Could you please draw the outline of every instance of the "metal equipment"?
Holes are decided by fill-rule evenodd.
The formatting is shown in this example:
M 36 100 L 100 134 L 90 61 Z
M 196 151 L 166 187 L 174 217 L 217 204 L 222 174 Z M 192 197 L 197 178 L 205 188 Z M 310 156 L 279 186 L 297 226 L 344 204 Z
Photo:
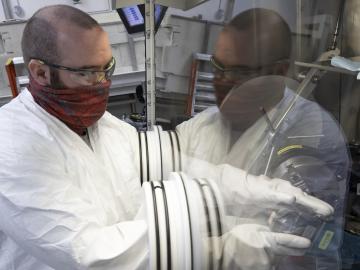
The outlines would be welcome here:
M 144 189 L 146 204 L 147 224 L 150 226 L 148 231 L 150 248 L 150 269 L 177 269 L 181 270 L 200 269 L 222 269 L 221 262 L 215 254 L 219 254 L 222 248 L 221 237 L 223 233 L 222 222 L 224 215 L 224 207 L 219 190 L 212 182 L 205 179 L 192 179 L 181 173 L 173 173 L 170 181 L 156 182 L 148 182 L 144 184 Z
M 139 4 L 145 4 L 145 36 L 146 50 L 145 48 L 146 56 L 145 62 L 146 70 L 146 107 L 147 127 L 150 131 L 155 123 L 155 95 L 156 87 L 155 76 L 156 74 L 155 59 L 155 4 L 159 4 L 163 6 L 167 6 L 177 8 L 184 10 L 187 10 L 195 6 L 207 1 L 208 0 L 145 0 L 115 0 L 112 5 L 114 9 L 118 9 L 123 7 L 136 5 Z

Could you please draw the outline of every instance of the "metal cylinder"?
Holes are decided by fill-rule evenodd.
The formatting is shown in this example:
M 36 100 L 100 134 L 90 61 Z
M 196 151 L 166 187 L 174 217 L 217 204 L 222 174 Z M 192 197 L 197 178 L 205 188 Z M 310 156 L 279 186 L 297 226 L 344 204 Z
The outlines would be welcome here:
M 356 0 L 346 0 L 345 3 L 344 13 L 343 20 L 343 40 L 342 53 L 344 57 L 353 57 L 360 56 L 360 1 Z
M 341 89 L 341 123 L 349 141 L 360 141 L 360 136 L 359 128 L 360 126 L 359 116 L 360 102 L 360 83 L 354 77 L 344 76 L 342 82 Z M 347 0 L 345 3 L 343 18 L 343 31 L 341 47 L 341 55 L 347 58 L 352 58 L 360 61 L 360 1 L 356 0 Z

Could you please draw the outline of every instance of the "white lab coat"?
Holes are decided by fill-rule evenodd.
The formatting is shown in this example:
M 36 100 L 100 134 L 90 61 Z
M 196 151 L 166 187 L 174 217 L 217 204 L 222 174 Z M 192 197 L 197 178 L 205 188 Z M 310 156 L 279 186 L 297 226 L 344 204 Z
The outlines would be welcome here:
M 92 127 L 88 130 L 91 149 L 84 140 L 57 119 L 50 115 L 35 103 L 30 93 L 26 89 L 15 99 L 0 109 L 0 141 L 1 145 L 0 158 L 0 209 L 3 216 L 0 220 L 0 269 L 12 270 L 87 269 L 143 269 L 148 267 L 149 254 L 146 221 L 137 218 L 136 214 L 141 204 L 139 169 L 139 149 L 137 132 L 133 127 L 119 120 L 107 113 Z M 226 250 L 223 260 L 230 264 L 238 250 L 248 250 L 264 255 L 264 260 L 249 263 L 244 257 L 240 264 L 248 265 L 248 269 L 258 269 L 258 263 L 271 267 L 264 247 L 267 243 L 259 232 L 260 246 L 238 240 L 241 229 L 236 233 L 230 234 L 225 237 L 230 244 Z
M 177 126 L 176 130 L 181 140 L 181 151 L 192 157 L 206 161 L 212 164 L 223 164 L 225 163 L 244 170 L 254 170 L 252 161 L 257 158 L 262 147 L 268 143 L 269 128 L 264 116 L 256 122 L 242 134 L 236 134 L 231 130 L 231 126 L 223 117 L 218 108 L 214 106 L 209 108 L 188 121 L 184 122 Z M 296 143 L 311 147 L 323 151 L 328 151 L 326 158 L 328 162 L 340 164 L 339 169 L 346 171 L 349 159 L 343 134 L 333 118 L 323 109 L 317 104 L 301 97 L 299 97 L 292 109 L 285 119 L 279 130 L 283 134 L 292 139 L 286 143 Z M 272 121 L 278 117 L 287 107 L 294 96 L 294 92 L 286 87 L 283 98 L 276 107 L 271 110 L 268 115 Z M 331 152 L 334 148 L 338 151 Z M 260 174 L 253 171 L 252 174 Z M 309 136 L 316 135 L 311 138 Z
M 26 89 L 15 99 L 0 109 L 0 141 L 1 145 L 0 158 L 0 209 L 3 216 L 0 220 L 0 269 L 12 270 L 79 269 L 145 269 L 148 265 L 148 246 L 146 221 L 135 218 L 141 202 L 139 174 L 138 136 L 134 128 L 107 113 L 89 130 L 91 149 L 86 142 L 57 119 L 50 115 L 35 103 L 30 93 Z M 236 240 L 237 236 L 229 238 L 231 243 L 236 243 L 238 248 L 232 249 L 225 255 L 226 259 L 236 258 L 236 253 L 245 248 L 259 252 L 266 257 L 266 267 L 270 267 L 264 246 L 268 244 L 267 240 L 259 246 L 253 246 L 249 243 Z M 212 166 L 203 168 L 209 173 L 213 168 L 213 175 L 219 175 L 218 180 L 223 176 L 228 180 L 242 178 L 243 171 L 231 169 L 227 166 Z M 224 196 L 229 200 L 248 197 L 246 182 L 241 182 L 237 183 L 246 188 L 240 191 L 236 185 L 228 185 Z M 249 264 L 248 259 L 252 261 L 247 269 L 259 269 L 253 258 L 242 258 L 241 265 Z M 260 197 L 266 198 L 266 188 Z M 191 171 L 191 167 L 185 167 L 185 171 Z
M 90 141 L 94 151 L 75 133 L 36 104 L 28 91 L 24 90 L 19 96 L 0 109 L 0 214 L 0 269 L 8 270 L 83 269 L 143 269 L 148 265 L 147 228 L 144 220 L 134 220 L 141 201 L 140 185 L 137 164 L 137 134 L 134 128 L 107 113 L 89 130 Z
M 194 177 L 200 177 L 207 171 L 199 169 L 199 160 L 215 165 L 228 164 L 256 175 L 263 174 L 267 159 L 266 151 L 269 147 L 268 140 L 271 136 L 268 125 L 264 117 L 260 118 L 249 128 L 241 134 L 237 134 L 232 131 L 230 124 L 224 118 L 217 107 L 211 107 L 187 121 L 177 126 L 176 130 L 181 142 L 182 152 L 193 158 L 187 158 L 188 162 L 185 166 L 188 173 Z M 286 145 L 299 144 L 317 149 L 324 159 L 332 168 L 335 174 L 342 180 L 337 183 L 332 179 L 317 176 L 312 179 L 310 185 L 318 194 L 324 193 L 324 200 L 332 192 L 338 199 L 340 204 L 344 204 L 346 197 L 347 177 L 349 162 L 349 158 L 343 134 L 332 117 L 317 104 L 303 98 L 299 97 L 294 106 L 279 129 L 283 136 L 286 136 L 287 140 L 279 143 L 277 150 Z M 278 269 L 327 269 L 331 270 L 340 269 L 339 254 L 333 252 L 328 254 L 328 258 L 317 260 L 318 268 L 311 261 L 309 268 L 288 261 Z M 283 99 L 267 114 L 272 122 L 287 108 L 294 95 L 293 91 L 286 87 Z M 336 213 L 339 229 L 337 235 L 339 248 L 341 244 L 343 205 L 340 206 Z M 267 224 L 267 220 L 259 220 L 257 211 L 264 211 L 260 209 L 256 210 L 252 207 L 250 211 L 250 219 L 257 215 L 256 221 Z M 243 222 L 249 222 L 244 217 L 244 211 L 235 205 L 236 210 L 243 218 Z M 228 212 L 232 208 L 228 206 Z

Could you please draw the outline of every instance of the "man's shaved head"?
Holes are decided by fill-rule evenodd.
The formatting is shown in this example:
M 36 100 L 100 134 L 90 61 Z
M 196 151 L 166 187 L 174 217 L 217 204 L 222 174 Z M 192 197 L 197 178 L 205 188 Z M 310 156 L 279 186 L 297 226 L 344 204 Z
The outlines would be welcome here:
M 234 17 L 231 21 L 225 28 L 223 32 L 232 32 L 237 43 L 248 43 L 252 51 L 252 61 L 256 66 L 265 65 L 281 59 L 286 59 L 290 57 L 291 49 L 291 32 L 288 25 L 281 16 L 274 11 L 261 8 L 256 8 L 245 11 Z M 243 33 L 243 35 L 236 34 L 238 33 Z
M 101 29 L 100 25 L 91 17 L 86 13 L 78 9 L 65 5 L 54 5 L 45 7 L 37 11 L 29 20 L 26 25 L 23 33 L 21 45 L 25 64 L 27 66 L 29 62 L 32 58 L 37 59 L 41 59 L 51 63 L 59 63 L 61 58 L 61 42 L 59 42 L 59 36 L 64 35 L 71 35 L 76 28 L 79 29 L 88 30 L 93 28 L 97 28 Z

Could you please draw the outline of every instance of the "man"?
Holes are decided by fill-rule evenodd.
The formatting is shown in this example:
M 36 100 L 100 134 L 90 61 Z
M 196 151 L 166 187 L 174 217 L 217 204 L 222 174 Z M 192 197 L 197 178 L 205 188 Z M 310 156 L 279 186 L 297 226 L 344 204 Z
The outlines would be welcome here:
M 341 243 L 343 206 L 345 198 L 347 172 L 349 161 L 345 140 L 340 129 L 333 119 L 320 106 L 297 95 L 285 85 L 290 81 L 285 77 L 288 71 L 291 46 L 291 33 L 287 24 L 275 11 L 257 8 L 245 11 L 233 18 L 220 34 L 211 61 L 214 68 L 214 83 L 216 99 L 218 108 L 210 108 L 177 127 L 182 149 L 188 157 L 187 172 L 194 176 L 217 175 L 209 171 L 210 163 L 220 167 L 224 164 L 230 164 L 247 172 L 244 177 L 256 185 L 260 181 L 253 175 L 262 175 L 284 177 L 291 175 L 301 176 L 303 180 L 297 180 L 298 186 L 333 205 L 336 209 L 331 231 L 333 236 L 333 249 L 327 249 L 318 256 L 313 254 L 302 258 L 283 258 L 277 265 L 279 269 L 341 269 L 338 251 Z M 248 218 L 254 222 L 268 224 L 270 215 L 265 204 L 253 206 L 249 200 L 250 210 L 229 205 L 228 209 L 235 215 Z M 289 167 L 299 161 L 299 157 L 306 161 L 299 170 L 290 171 Z M 296 224 L 291 223 L 296 217 L 292 216 L 292 220 L 283 220 L 296 228 Z M 280 173 L 279 165 L 287 168 L 286 173 Z M 301 171 L 304 166 L 307 171 Z
M 115 65 L 107 35 L 91 17 L 79 10 L 68 6 L 57 5 L 43 8 L 36 12 L 25 27 L 22 42 L 23 56 L 29 72 L 30 84 L 18 97 L 0 109 L 0 206 L 2 217 L 0 221 L 0 269 L 103 269 L 143 269 L 148 267 L 147 224 L 141 219 L 135 219 L 141 202 L 138 160 L 138 149 L 137 133 L 134 128 L 105 112 L 111 76 Z M 273 254 L 296 254 L 303 252 L 311 243 L 306 238 L 274 233 L 255 226 L 235 227 L 221 238 L 224 242 L 223 260 L 230 265 L 252 269 L 269 269 Z M 332 208 L 328 205 L 279 180 L 277 186 L 264 184 L 260 199 L 291 206 L 300 199 L 309 209 L 325 216 L 332 212 Z M 240 250 L 261 255 L 263 260 L 249 259 L 245 256 L 235 256 Z M 239 180 L 243 187 L 255 193 L 257 189 Z M 250 193 L 240 189 L 238 194 L 250 198 Z M 249 239 L 249 234 L 257 238 L 256 245 L 252 245 L 253 239 Z
M 114 269 L 120 267 L 127 269 L 145 268 L 147 264 L 146 225 L 142 220 L 132 222 L 140 204 L 140 187 L 136 165 L 133 161 L 136 153 L 128 134 L 132 127 L 119 121 L 109 114 L 104 115 L 109 92 L 110 78 L 114 68 L 114 62 L 107 34 L 91 17 L 77 9 L 62 5 L 46 7 L 36 12 L 26 25 L 22 40 L 23 57 L 29 72 L 30 86 L 10 103 L 0 109 L 1 132 L 0 205 L 2 216 L 0 223 L 0 269 Z

